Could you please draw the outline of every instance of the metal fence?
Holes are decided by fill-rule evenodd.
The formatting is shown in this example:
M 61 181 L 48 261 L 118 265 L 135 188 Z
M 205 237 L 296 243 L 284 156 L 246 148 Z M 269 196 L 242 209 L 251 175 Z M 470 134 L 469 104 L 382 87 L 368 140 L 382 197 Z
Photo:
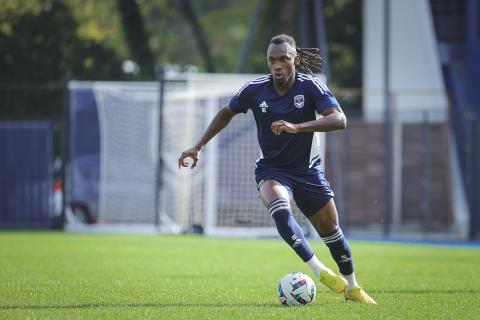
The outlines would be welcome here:
M 348 101 L 359 101 L 365 92 L 355 90 L 348 92 L 336 93 L 342 105 L 347 105 L 348 129 L 327 134 L 326 173 L 336 192 L 336 202 L 344 229 L 352 233 L 370 234 L 375 236 L 400 237 L 443 238 L 460 239 L 475 238 L 471 231 L 479 228 L 477 199 L 478 189 L 478 126 L 476 121 L 470 120 L 470 125 L 456 125 L 457 118 L 450 119 L 444 109 L 429 105 L 418 103 L 418 107 L 406 111 L 396 105 L 392 108 L 389 120 L 382 111 L 373 119 L 367 120 L 362 117 L 349 115 Z M 410 100 L 414 101 L 415 95 L 422 97 L 418 101 L 426 100 L 426 96 L 436 94 L 428 92 L 408 92 Z M 469 131 L 469 136 L 461 144 L 452 137 L 460 130 L 466 137 L 465 130 Z M 461 152 L 459 157 L 455 145 L 468 150 Z M 455 170 L 462 163 L 462 174 Z M 401 97 L 393 97 L 392 101 L 402 101 Z M 466 203 L 465 191 L 468 195 L 468 205 L 460 205 Z
M 426 237 L 441 235 L 464 235 L 466 227 L 466 238 L 478 239 L 480 232 L 480 161 L 479 157 L 480 143 L 479 116 L 467 108 L 452 107 L 449 117 L 444 122 L 433 118 L 431 112 L 423 112 L 421 106 L 415 111 L 420 115 L 421 121 L 394 121 L 391 126 L 393 147 L 388 165 L 392 176 L 390 183 L 385 183 L 386 162 L 385 121 L 367 121 L 360 117 L 361 91 L 357 90 L 352 94 L 335 93 L 345 108 L 349 119 L 348 130 L 327 134 L 327 155 L 326 159 L 327 173 L 336 193 L 336 199 L 344 228 L 352 232 L 361 231 L 392 236 L 412 233 Z M 52 154 L 59 154 L 52 142 L 52 125 L 48 122 L 0 122 L 0 225 L 4 227 L 27 226 L 47 226 L 51 211 Z M 19 95 L 20 89 L 3 88 L 0 103 L 4 113 L 10 113 L 5 108 L 8 104 L 12 109 L 14 95 Z M 60 87 L 42 89 L 40 95 L 55 92 L 56 105 L 61 103 Z M 465 197 L 467 217 L 459 215 L 458 198 L 455 194 Z M 453 171 L 452 154 L 458 159 L 459 174 L 456 178 Z M 388 195 L 392 195 L 391 209 L 386 209 Z M 461 188 L 454 182 L 457 177 L 460 182 Z M 402 118 L 400 112 L 393 118 Z

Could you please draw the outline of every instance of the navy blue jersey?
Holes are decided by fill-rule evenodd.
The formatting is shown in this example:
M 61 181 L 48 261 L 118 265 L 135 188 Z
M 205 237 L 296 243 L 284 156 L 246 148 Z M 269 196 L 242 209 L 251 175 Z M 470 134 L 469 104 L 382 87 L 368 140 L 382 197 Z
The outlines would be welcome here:
M 251 108 L 257 125 L 258 139 L 262 154 L 257 161 L 257 166 L 268 165 L 295 171 L 303 171 L 309 168 L 319 168 L 321 162 L 319 153 L 318 136 L 312 132 L 292 134 L 283 132 L 279 135 L 275 135 L 271 129 L 271 124 L 279 119 L 295 124 L 315 120 L 316 112 L 320 114 L 328 108 L 339 106 L 338 102 L 324 83 L 312 76 L 296 72 L 296 79 L 292 87 L 284 95 L 279 95 L 275 89 L 271 75 L 266 75 L 249 82 L 241 88 L 237 94 L 231 98 L 229 105 L 234 113 L 245 113 Z

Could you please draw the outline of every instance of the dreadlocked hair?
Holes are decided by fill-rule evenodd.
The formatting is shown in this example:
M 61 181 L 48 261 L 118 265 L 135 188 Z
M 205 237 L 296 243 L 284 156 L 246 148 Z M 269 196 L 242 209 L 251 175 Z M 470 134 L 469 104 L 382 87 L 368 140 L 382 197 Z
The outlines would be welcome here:
M 296 66 L 299 72 L 305 73 L 313 75 L 312 66 L 314 69 L 323 70 L 322 65 L 327 61 L 319 55 L 319 48 L 297 48 L 297 55 L 299 55 L 300 61 L 299 65 Z
M 303 48 L 297 47 L 296 43 L 293 37 L 285 34 L 281 34 L 271 38 L 270 44 L 276 44 L 287 43 L 295 48 L 300 61 L 296 68 L 299 72 L 308 74 L 313 75 L 312 69 L 317 70 L 322 70 L 322 65 L 327 61 L 320 56 L 320 50 L 317 48 Z

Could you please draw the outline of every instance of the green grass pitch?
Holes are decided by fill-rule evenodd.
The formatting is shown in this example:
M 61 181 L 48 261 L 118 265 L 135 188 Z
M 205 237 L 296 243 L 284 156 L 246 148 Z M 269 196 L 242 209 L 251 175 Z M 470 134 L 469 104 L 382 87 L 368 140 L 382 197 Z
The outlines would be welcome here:
M 313 276 L 308 269 L 280 239 L 221 239 L 192 236 L 143 236 L 76 234 L 40 232 L 0 232 L 0 319 L 200 319 L 480 319 L 480 250 L 371 242 L 351 242 L 358 280 L 377 301 L 377 306 L 363 305 L 345 301 L 341 295 L 331 293 L 317 281 L 318 295 L 312 304 L 300 307 L 284 307 L 277 302 L 277 282 L 288 272 L 301 271 Z M 311 241 L 312 246 L 321 260 L 336 271 L 335 265 L 323 243 L 319 241 Z

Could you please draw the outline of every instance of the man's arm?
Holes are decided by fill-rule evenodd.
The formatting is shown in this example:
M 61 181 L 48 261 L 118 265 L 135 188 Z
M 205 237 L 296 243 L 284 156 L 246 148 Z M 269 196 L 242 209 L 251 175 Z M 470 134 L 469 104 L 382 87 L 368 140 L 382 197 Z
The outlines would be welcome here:
M 184 160 L 187 158 L 191 158 L 193 161 L 191 165 L 191 170 L 195 167 L 199 158 L 199 155 L 205 145 L 218 133 L 224 128 L 226 127 L 231 120 L 236 114 L 231 109 L 228 105 L 220 109 L 214 118 L 211 122 L 199 141 L 195 145 L 195 146 L 182 152 L 181 156 L 178 161 L 179 167 L 180 168 L 189 166 L 188 162 Z
M 293 124 L 282 120 L 276 121 L 272 123 L 271 128 L 274 133 L 278 135 L 283 132 L 289 133 L 312 132 L 325 132 L 343 129 L 345 129 L 347 121 L 345 115 L 340 107 L 333 107 L 325 110 L 322 114 L 322 118 L 307 122 L 297 124 Z

